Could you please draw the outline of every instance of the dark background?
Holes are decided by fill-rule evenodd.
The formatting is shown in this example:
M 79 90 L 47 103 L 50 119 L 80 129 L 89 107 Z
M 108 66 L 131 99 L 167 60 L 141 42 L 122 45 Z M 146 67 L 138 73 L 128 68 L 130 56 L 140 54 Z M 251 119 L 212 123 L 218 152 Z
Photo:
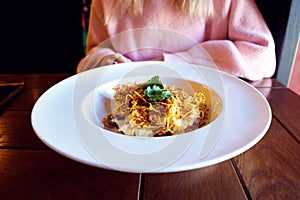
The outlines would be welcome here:
M 256 3 L 262 14 L 263 15 L 266 22 L 267 23 L 272 34 L 275 42 L 276 57 L 277 61 L 277 65 L 278 67 L 280 63 L 280 59 L 282 52 L 283 43 L 285 38 L 286 28 L 288 21 L 289 14 L 291 2 L 293 0 L 255 0 Z M 275 78 L 277 74 L 277 69 L 274 75 Z
M 53 1 L 49 0 L 43 1 L 7 0 L 1 2 L 0 23 L 1 27 L 0 44 L 0 73 L 59 73 L 64 72 L 71 73 L 75 73 L 77 64 L 84 55 L 82 39 L 82 28 L 81 23 L 82 7 L 84 0 L 67 0 Z M 276 45 L 277 60 L 279 60 L 281 53 L 290 6 L 292 0 L 255 0 L 262 13 L 273 35 Z
M 43 1 L 7 0 L 1 2 L 0 22 L 1 28 L 0 46 L 1 50 L 0 57 L 0 73 L 58 73 L 62 72 L 75 73 L 76 67 L 79 61 L 84 55 L 82 43 L 82 29 L 81 24 L 82 4 L 81 0 L 67 0 L 53 1 L 49 0 Z

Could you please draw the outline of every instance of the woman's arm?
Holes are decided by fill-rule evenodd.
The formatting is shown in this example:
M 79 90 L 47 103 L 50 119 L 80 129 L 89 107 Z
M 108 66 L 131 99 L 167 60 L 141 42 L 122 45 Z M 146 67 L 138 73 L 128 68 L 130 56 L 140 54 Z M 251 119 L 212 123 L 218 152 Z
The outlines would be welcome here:
M 77 73 L 90 69 L 110 64 L 125 62 L 130 62 L 130 60 L 122 55 L 114 51 L 109 39 L 104 20 L 104 10 L 102 5 L 102 1 L 92 1 L 90 14 L 89 21 L 89 30 L 87 36 L 86 56 L 81 60 L 77 67 Z
M 226 26 L 226 23 L 214 26 L 212 23 L 211 40 L 201 43 L 186 51 L 173 54 L 164 54 L 164 60 L 169 61 L 178 61 L 215 66 L 222 70 L 240 77 L 246 78 L 252 80 L 258 80 L 266 77 L 270 77 L 274 74 L 276 62 L 274 42 L 271 34 L 263 18 L 253 0 L 232 0 L 230 6 L 227 11 L 228 24 L 227 27 L 227 39 L 218 38 L 213 34 L 225 29 L 220 26 Z M 213 20 L 219 20 L 217 18 Z

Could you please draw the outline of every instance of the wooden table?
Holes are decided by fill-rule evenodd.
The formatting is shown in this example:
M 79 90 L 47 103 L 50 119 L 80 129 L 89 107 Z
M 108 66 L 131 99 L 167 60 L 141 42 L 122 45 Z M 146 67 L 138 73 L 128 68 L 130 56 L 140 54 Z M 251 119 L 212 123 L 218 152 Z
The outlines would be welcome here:
M 300 97 L 274 79 L 268 79 L 251 83 L 256 87 L 267 97 L 273 112 L 273 118 L 270 128 L 262 140 L 249 150 L 227 161 L 204 168 L 181 172 L 156 174 L 140 174 L 111 171 L 90 166 L 74 161 L 55 152 L 40 141 L 32 129 L 30 116 L 34 104 L 41 94 L 56 83 L 72 75 L 70 74 L 1 74 L 0 82 L 14 82 L 25 81 L 25 88 L 21 93 L 0 110 L 0 199 L 146 199 L 270 199 L 300 199 Z

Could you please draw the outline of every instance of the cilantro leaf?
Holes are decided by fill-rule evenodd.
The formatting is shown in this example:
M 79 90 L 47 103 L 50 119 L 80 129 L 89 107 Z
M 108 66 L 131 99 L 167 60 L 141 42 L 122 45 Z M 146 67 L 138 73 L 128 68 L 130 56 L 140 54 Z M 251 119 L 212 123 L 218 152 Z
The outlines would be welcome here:
M 164 90 L 163 89 L 162 94 L 165 100 L 165 98 L 169 98 L 168 99 L 174 96 L 172 92 L 169 90 Z
M 142 88 L 144 89 L 148 87 L 148 86 L 152 86 L 155 85 L 161 88 L 162 90 L 164 87 L 162 81 L 160 80 L 158 75 L 155 76 L 154 76 L 149 80 L 147 81 L 146 85 L 143 85 Z
M 164 89 L 164 87 L 162 83 L 158 78 L 158 76 L 154 76 L 150 81 L 148 81 L 144 89 L 144 93 L 149 101 L 161 101 L 167 98 L 169 98 L 173 97 L 173 93 L 170 90 Z

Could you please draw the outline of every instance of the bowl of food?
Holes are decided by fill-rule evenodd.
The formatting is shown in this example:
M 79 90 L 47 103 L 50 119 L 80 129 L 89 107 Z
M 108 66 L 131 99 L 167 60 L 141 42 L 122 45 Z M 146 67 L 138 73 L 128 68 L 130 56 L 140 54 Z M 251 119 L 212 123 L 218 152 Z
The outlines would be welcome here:
M 151 73 L 147 74 L 131 74 L 123 77 L 98 82 L 94 88 L 84 96 L 81 110 L 83 117 L 77 125 L 84 124 L 86 125 L 78 130 L 81 139 L 86 147 L 95 157 L 111 166 L 118 165 L 115 160 L 109 159 L 117 156 L 119 161 L 126 157 L 126 161 L 131 160 L 135 165 L 140 162 L 140 168 L 148 166 L 155 168 L 159 166 L 164 166 L 171 163 L 183 154 L 195 140 L 204 142 L 211 126 L 222 112 L 223 108 L 222 98 L 215 90 L 202 83 L 184 78 L 179 76 L 173 76 L 165 73 L 155 74 Z M 164 155 L 164 161 L 158 158 L 164 154 L 168 155 L 168 160 Z M 99 149 L 105 146 L 105 151 L 109 151 L 108 155 Z M 82 123 L 85 119 L 88 123 Z
M 219 95 L 215 91 L 203 84 L 192 81 L 177 78 L 161 77 L 157 75 L 152 77 L 142 76 L 116 80 L 107 83 L 100 86 L 94 91 L 87 96 L 86 102 L 91 102 L 93 97 L 94 106 L 89 103 L 90 108 L 86 109 L 86 116 L 88 120 L 100 129 L 106 131 L 126 137 L 128 136 L 135 137 L 167 137 L 184 134 L 197 130 L 213 122 L 222 111 L 222 101 Z
M 110 103 L 111 107 L 111 112 L 103 117 L 103 113 L 96 114 L 102 118 L 100 126 L 107 130 L 117 133 L 129 136 L 142 137 L 157 137 L 172 136 L 187 133 L 193 131 L 211 123 L 218 116 L 222 109 L 222 105 L 221 100 L 217 93 L 205 85 L 190 81 L 174 78 L 169 78 L 165 77 L 162 81 L 157 74 L 146 81 L 140 80 L 146 77 L 135 77 L 135 82 L 126 81 L 127 83 L 121 84 L 119 79 L 117 86 L 110 83 L 99 88 L 99 98 L 104 95 L 101 93 L 108 88 L 113 90 L 112 98 Z M 100 107 L 95 110 L 104 111 Z M 105 102 L 100 99 L 99 102 Z
M 153 62 L 133 62 L 98 68 L 74 75 L 58 83 L 45 92 L 36 103 L 32 112 L 32 125 L 39 138 L 47 145 L 61 154 L 77 161 L 87 164 L 107 169 L 112 169 L 129 172 L 172 172 L 198 168 L 218 163 L 244 152 L 260 140 L 266 132 L 272 119 L 272 112 L 264 96 L 254 87 L 235 77 L 211 68 L 203 66 L 179 63 Z M 241 95 L 242 99 L 236 97 Z

